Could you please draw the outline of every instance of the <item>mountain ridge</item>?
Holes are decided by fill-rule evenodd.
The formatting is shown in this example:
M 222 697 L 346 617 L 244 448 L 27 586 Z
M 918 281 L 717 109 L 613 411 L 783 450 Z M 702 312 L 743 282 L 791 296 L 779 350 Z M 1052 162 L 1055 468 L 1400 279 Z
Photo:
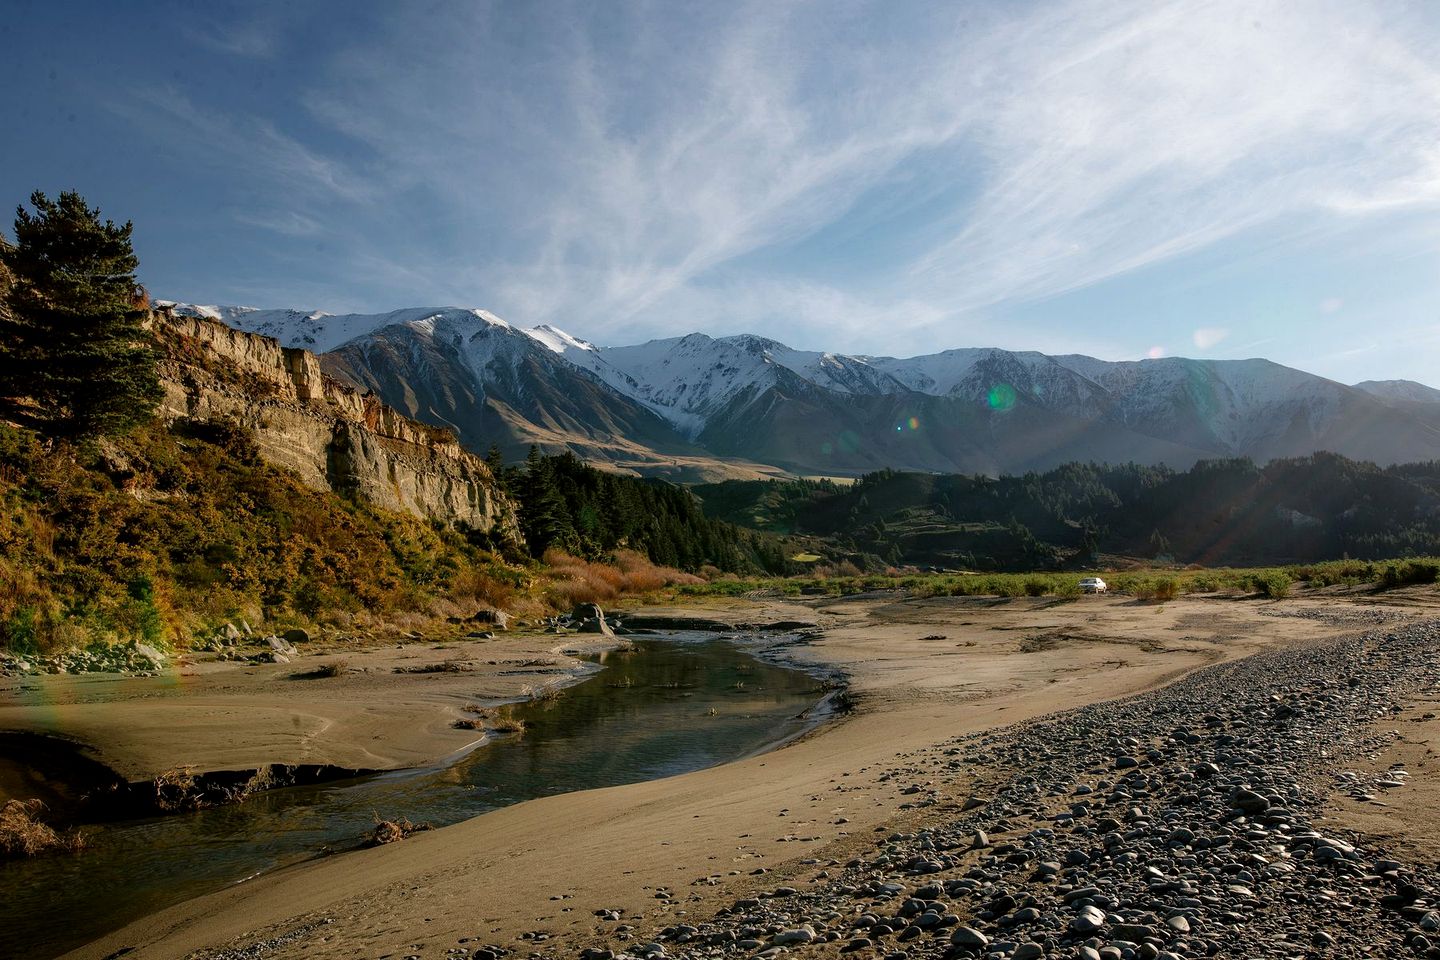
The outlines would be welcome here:
M 473 449 L 496 443 L 513 458 L 530 442 L 641 472 L 661 472 L 682 479 L 704 462 L 715 476 L 776 468 L 795 473 L 854 474 L 885 466 L 938 472 L 995 473 L 1044 469 L 1069 459 L 1130 460 L 1182 467 L 1216 456 L 1248 456 L 1260 461 L 1327 450 L 1380 464 L 1440 458 L 1440 406 L 1430 406 L 1424 385 L 1344 384 L 1260 358 L 1237 360 L 1167 358 L 1121 361 L 974 346 L 907 358 L 801 350 L 753 333 L 716 338 L 699 332 L 627 346 L 601 347 L 549 324 L 525 329 L 478 308 L 411 308 L 376 314 L 348 314 L 175 304 L 176 311 L 209 317 L 321 353 L 327 371 L 372 391 L 409 416 L 454 428 Z

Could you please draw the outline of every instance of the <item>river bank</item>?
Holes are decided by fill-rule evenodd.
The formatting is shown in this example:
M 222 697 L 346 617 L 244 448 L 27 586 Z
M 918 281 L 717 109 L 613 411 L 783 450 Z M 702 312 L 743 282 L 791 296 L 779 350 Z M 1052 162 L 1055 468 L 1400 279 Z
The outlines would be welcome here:
M 81 856 L 43 856 L 5 864 L 0 920 L 12 948 L 40 960 L 183 900 L 316 856 L 340 855 L 368 844 L 380 820 L 442 827 L 497 808 L 551 794 L 652 779 L 726 762 L 763 751 L 822 722 L 827 687 L 808 674 L 767 664 L 713 635 L 673 634 L 630 638 L 624 647 L 595 657 L 603 668 L 560 691 L 468 717 L 486 726 L 487 743 L 424 767 L 252 792 L 241 798 L 190 793 L 197 802 L 174 806 L 162 816 L 114 817 L 82 827 L 87 847 Z M 49 921 L 58 913 L 70 918 L 62 930 Z
M 228 944 L 265 943 L 268 956 L 442 955 L 462 944 L 488 943 L 523 952 L 559 953 L 615 934 L 614 923 L 596 918 L 596 910 L 628 918 L 636 938 L 784 878 L 813 875 L 817 863 L 844 862 L 874 834 L 922 805 L 939 807 L 962 801 L 963 783 L 932 794 L 889 773 L 898 754 L 934 746 L 966 732 L 1000 727 L 1057 710 L 1137 694 L 1207 665 L 1326 636 L 1337 636 L 1422 612 L 1392 605 L 1383 609 L 1315 598 L 1270 603 L 1193 597 L 1155 606 L 1113 596 L 1077 600 L 950 598 L 914 600 L 888 596 L 797 603 L 717 604 L 684 612 L 716 619 L 810 620 L 824 632 L 771 650 L 797 664 L 843 670 L 850 678 L 853 713 L 777 751 L 676 778 L 546 798 L 507 808 L 400 844 L 280 871 L 224 893 L 180 904 L 73 953 L 77 957 L 104 957 L 128 947 L 138 956 L 177 957 Z

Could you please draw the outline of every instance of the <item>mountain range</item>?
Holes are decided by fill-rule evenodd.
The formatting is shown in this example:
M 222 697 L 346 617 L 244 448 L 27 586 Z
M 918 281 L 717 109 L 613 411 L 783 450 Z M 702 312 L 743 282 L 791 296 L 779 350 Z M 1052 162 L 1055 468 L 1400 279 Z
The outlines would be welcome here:
M 1206 458 L 1245 456 L 1260 462 L 1326 450 L 1382 464 L 1440 459 L 1440 391 L 1412 381 L 1370 381 L 1350 386 L 1262 359 L 1220 360 L 1169 358 L 1113 362 L 1082 356 L 982 348 L 956 349 L 905 359 L 798 350 L 764 337 L 691 334 L 632 346 L 600 347 L 548 325 L 524 329 L 479 309 L 424 308 L 351 315 L 172 303 L 175 312 L 203 316 L 318 353 L 324 371 L 369 391 L 413 418 L 454 429 L 466 446 L 482 451 L 496 444 L 508 460 L 523 456 L 531 444 L 634 472 L 691 480 L 776 475 L 852 475 L 884 467 L 947 473 L 1015 474 L 1072 461 L 1163 463 L 1182 469 Z

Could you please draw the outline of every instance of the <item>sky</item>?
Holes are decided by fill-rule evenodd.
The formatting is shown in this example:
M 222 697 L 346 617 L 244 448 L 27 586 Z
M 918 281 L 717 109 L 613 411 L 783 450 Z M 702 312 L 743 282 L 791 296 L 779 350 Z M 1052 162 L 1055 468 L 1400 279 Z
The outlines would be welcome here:
M 7 2 L 0 23 L 0 122 L 11 135 L 0 153 L 0 207 L 23 202 L 33 190 L 77 189 L 114 220 L 133 220 L 141 277 L 155 296 L 195 302 L 367 313 L 425 305 L 483 307 L 522 326 L 549 323 L 605 346 L 685 333 L 762 333 L 796 347 L 899 357 L 975 345 L 1135 360 L 1147 356 L 1264 357 L 1343 381 L 1401 378 L 1440 383 L 1440 3 L 1186 0 L 1044 2 L 550 2 Z

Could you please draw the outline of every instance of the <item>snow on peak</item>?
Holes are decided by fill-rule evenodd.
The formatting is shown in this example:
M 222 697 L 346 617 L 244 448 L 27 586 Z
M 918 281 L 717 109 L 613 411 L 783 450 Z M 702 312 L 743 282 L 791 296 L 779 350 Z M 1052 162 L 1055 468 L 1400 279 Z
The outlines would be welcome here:
M 570 350 L 587 351 L 593 352 L 598 349 L 587 341 L 577 338 L 566 332 L 548 324 L 543 324 L 536 327 L 524 329 L 523 332 L 553 352 L 564 355 Z
M 799 350 L 764 336 L 749 334 L 720 337 L 697 333 L 622 347 L 600 347 L 549 324 L 520 329 L 486 310 L 454 307 L 401 309 L 387 313 L 333 315 L 319 311 L 279 310 L 156 301 L 178 313 L 207 318 L 321 353 L 391 328 L 403 328 L 444 345 L 474 372 L 480 384 L 526 362 L 572 365 L 586 371 L 621 394 L 648 407 L 694 439 L 716 415 L 762 397 L 768 390 L 819 389 L 861 397 L 915 393 L 984 403 L 997 384 L 1006 385 L 1028 402 L 1072 416 L 1119 424 L 1168 438 L 1186 431 L 1203 447 L 1247 450 L 1302 422 L 1318 433 L 1353 392 L 1363 391 L 1385 400 L 1440 400 L 1440 391 L 1410 382 L 1368 382 L 1352 388 L 1264 360 L 1199 360 L 1175 358 L 1121 362 L 993 348 L 962 348 L 906 359 Z
M 508 322 L 485 310 L 453 307 L 410 308 L 375 314 L 332 314 L 321 311 L 303 311 L 291 309 L 261 309 L 252 307 L 198 305 L 172 301 L 156 301 L 157 305 L 167 307 L 180 314 L 221 321 L 240 330 L 272 337 L 288 347 L 298 347 L 318 353 L 328 352 L 352 340 L 394 325 L 406 325 L 432 334 L 440 321 L 452 325 L 474 327 L 477 321 L 483 326 L 508 331 L 514 329 Z

